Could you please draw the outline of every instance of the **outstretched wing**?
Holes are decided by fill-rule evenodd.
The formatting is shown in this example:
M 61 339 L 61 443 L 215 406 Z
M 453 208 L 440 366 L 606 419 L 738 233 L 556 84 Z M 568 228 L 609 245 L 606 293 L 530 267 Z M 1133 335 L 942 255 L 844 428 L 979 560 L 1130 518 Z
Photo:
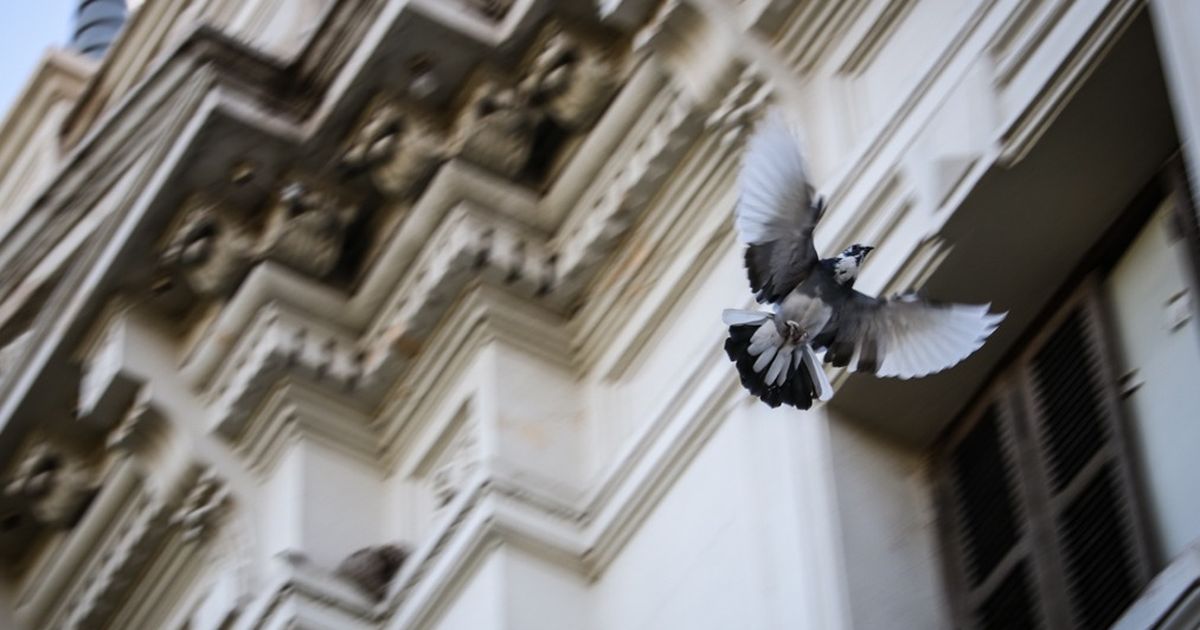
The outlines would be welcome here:
M 937 304 L 909 294 L 885 300 L 876 299 L 852 290 L 850 294 L 836 310 L 834 316 L 814 341 L 814 346 L 826 349 L 825 361 L 839 367 L 846 366 L 853 371 L 872 373 L 882 377 L 915 378 L 942 371 L 957 364 L 983 345 L 1006 315 L 988 313 L 989 305 Z
M 813 201 L 813 190 L 808 181 L 803 158 L 797 140 L 779 112 L 773 111 L 760 122 L 749 139 L 740 177 L 740 197 L 735 210 L 735 226 L 742 241 L 746 243 L 745 263 L 751 287 L 760 303 L 778 303 L 807 277 L 818 260 L 811 235 L 821 212 L 821 205 Z

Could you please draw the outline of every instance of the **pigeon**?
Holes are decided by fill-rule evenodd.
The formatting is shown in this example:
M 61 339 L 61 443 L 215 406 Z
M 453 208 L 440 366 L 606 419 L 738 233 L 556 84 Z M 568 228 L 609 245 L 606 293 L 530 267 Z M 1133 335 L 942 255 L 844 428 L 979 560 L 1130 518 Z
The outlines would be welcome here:
M 980 348 L 1006 315 L 989 312 L 991 306 L 938 303 L 910 293 L 880 299 L 854 290 L 855 279 L 873 247 L 854 243 L 835 257 L 820 259 L 813 243 L 813 232 L 826 207 L 810 183 L 799 142 L 778 110 L 771 111 L 757 124 L 748 140 L 740 174 L 740 196 L 735 209 L 735 228 L 745 245 L 744 264 L 756 302 L 770 310 L 725 309 L 722 316 L 729 333 L 724 348 L 737 370 L 743 387 L 771 407 L 785 405 L 808 410 L 815 400 L 828 401 L 834 394 L 822 363 L 880 377 L 908 379 L 936 373 L 954 366 Z

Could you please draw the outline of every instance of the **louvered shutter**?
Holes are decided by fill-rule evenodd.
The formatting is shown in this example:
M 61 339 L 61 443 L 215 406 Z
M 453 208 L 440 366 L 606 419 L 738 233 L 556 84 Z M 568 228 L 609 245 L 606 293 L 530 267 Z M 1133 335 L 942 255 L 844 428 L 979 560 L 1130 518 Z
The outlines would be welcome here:
M 1094 284 L 1090 281 L 1062 309 L 966 417 L 953 427 L 932 458 L 938 484 L 939 528 L 942 533 L 947 582 L 958 626 L 976 628 L 1104 628 L 1111 624 L 1137 596 L 1149 578 L 1148 557 L 1128 465 L 1119 404 Z
M 1035 439 L 1048 502 L 1048 514 L 1061 560 L 1070 617 L 1076 628 L 1106 628 L 1133 602 L 1149 579 L 1148 556 L 1129 465 L 1120 404 L 1112 362 L 1107 348 L 1102 309 L 1091 281 L 1052 322 L 1043 338 L 1030 349 L 1023 390 L 1026 412 Z
M 946 571 L 950 575 L 958 625 L 983 628 L 1032 628 L 1041 626 L 1042 615 L 1033 577 L 1031 528 L 1020 489 L 1021 480 L 1007 384 L 1000 384 L 954 432 L 935 463 L 938 469 L 940 502 L 943 507 L 940 520 L 947 544 Z

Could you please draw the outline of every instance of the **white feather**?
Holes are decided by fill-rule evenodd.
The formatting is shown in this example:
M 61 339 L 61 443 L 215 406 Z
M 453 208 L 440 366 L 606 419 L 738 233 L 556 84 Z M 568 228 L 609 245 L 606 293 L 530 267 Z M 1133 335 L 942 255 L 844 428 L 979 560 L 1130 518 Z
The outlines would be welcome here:
M 765 382 L 768 385 L 781 385 L 787 378 L 788 372 L 787 367 L 790 363 L 794 346 L 790 345 L 785 345 L 779 350 L 766 375 Z
M 749 139 L 740 175 L 740 196 L 735 212 L 735 226 L 742 241 L 751 244 L 768 242 L 800 232 L 811 219 L 810 214 L 802 211 L 808 206 L 808 183 L 804 161 L 797 139 L 778 111 L 772 111 L 757 127 Z
M 811 374 L 813 379 L 818 400 L 823 401 L 827 401 L 831 399 L 833 395 L 833 389 L 821 364 L 810 345 L 804 344 L 800 353 L 803 357 L 803 361 Z
M 761 372 L 768 367 L 776 354 L 778 349 L 776 345 L 770 345 L 758 355 L 758 357 L 753 365 L 753 370 L 756 372 Z
M 988 305 L 970 306 L 966 305 L 932 306 L 909 300 L 901 299 L 882 309 L 876 322 L 883 347 L 883 358 L 875 374 L 880 376 L 906 379 L 938 372 L 957 364 L 978 349 L 1003 319 L 1006 314 L 989 314 Z M 851 368 L 857 367 L 857 357 Z
M 722 321 L 726 326 L 742 325 L 759 324 L 772 318 L 772 314 L 767 312 L 737 309 L 725 309 L 722 313 Z

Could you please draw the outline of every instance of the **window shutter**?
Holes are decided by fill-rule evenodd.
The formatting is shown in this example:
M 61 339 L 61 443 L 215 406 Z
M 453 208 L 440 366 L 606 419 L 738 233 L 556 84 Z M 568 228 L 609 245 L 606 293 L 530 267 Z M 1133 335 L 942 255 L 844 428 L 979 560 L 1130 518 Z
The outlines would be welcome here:
M 1052 321 L 1047 334 L 1032 350 L 1025 376 L 1026 413 L 1038 444 L 1037 451 L 1047 482 L 1049 517 L 1061 558 L 1063 578 L 1066 585 L 1071 619 L 1077 628 L 1109 627 L 1138 595 L 1149 577 L 1149 563 L 1131 478 L 1113 366 L 1106 346 L 1101 308 L 1092 282 L 1088 284 Z
M 975 628 L 1108 628 L 1137 596 L 1149 579 L 1149 560 L 1129 467 L 1116 382 L 1105 339 L 1102 314 L 1094 282 L 1089 282 L 1062 308 L 969 414 L 953 428 L 934 452 L 933 465 L 937 488 L 945 570 L 957 626 Z
M 951 509 L 942 510 L 941 529 L 948 553 L 946 571 L 953 579 L 959 626 L 990 628 L 1039 627 L 1042 616 L 1032 575 L 1028 520 L 1019 491 L 1020 478 L 1006 390 L 1001 385 L 953 435 L 935 463 L 938 470 L 940 502 Z

